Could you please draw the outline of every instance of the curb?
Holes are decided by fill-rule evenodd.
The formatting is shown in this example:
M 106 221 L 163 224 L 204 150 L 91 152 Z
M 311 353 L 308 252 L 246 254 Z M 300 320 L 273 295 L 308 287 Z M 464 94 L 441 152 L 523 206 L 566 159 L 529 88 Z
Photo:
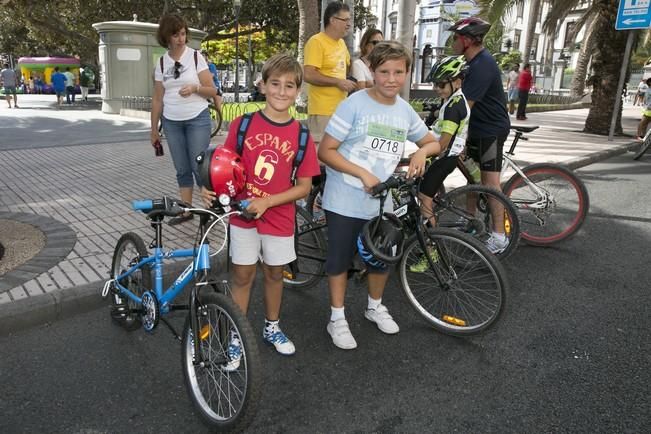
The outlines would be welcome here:
M 575 158 L 563 164 L 569 168 L 575 170 L 586 166 L 627 152 L 639 146 L 639 142 L 633 141 L 627 144 L 617 145 L 610 149 L 597 152 L 584 156 Z
M 7 303 L 0 305 L 0 337 L 22 330 L 35 327 L 101 308 L 110 304 L 109 300 L 101 297 L 101 291 L 104 285 L 104 281 L 98 281 L 71 288 L 57 290 L 52 292 Z M 187 266 L 188 261 L 167 264 L 164 276 L 164 281 L 171 281 Z M 221 274 L 222 270 L 226 270 L 226 255 L 221 254 L 211 260 L 211 270 L 219 270 L 216 274 Z

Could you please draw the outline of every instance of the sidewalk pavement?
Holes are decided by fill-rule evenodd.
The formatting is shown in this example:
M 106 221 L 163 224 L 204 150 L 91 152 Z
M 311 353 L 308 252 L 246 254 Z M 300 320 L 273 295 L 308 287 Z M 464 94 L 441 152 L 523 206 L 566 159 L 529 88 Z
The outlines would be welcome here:
M 44 323 L 107 304 L 99 295 L 104 282 L 109 276 L 113 251 L 118 238 L 125 232 L 136 232 L 147 244 L 152 238 L 152 231 L 143 214 L 130 209 L 131 200 L 178 195 L 173 166 L 167 150 L 164 157 L 156 158 L 148 139 L 148 121 L 114 115 L 92 114 L 98 121 L 88 121 L 88 113 L 74 110 L 48 111 L 40 107 L 37 115 L 55 117 L 67 122 L 65 134 L 69 135 L 73 144 L 47 147 L 7 146 L 7 138 L 0 126 L 0 217 L 24 221 L 39 227 L 46 235 L 46 246 L 36 257 L 0 278 L 0 335 L 31 326 Z M 624 152 L 637 146 L 632 137 L 616 137 L 612 143 L 605 137 L 581 133 L 588 109 L 570 110 L 528 114 L 530 120 L 516 124 L 541 125 L 539 129 L 527 135 L 529 140 L 520 142 L 516 150 L 516 160 L 524 163 L 555 162 L 578 168 Z M 76 144 L 74 127 L 83 120 L 90 127 L 97 125 L 97 136 L 107 137 L 107 122 L 128 124 L 131 140 L 99 144 Z M 175 227 L 164 226 L 165 248 L 185 247 L 195 238 L 196 222 Z M 635 135 L 640 109 L 627 106 L 624 110 L 622 123 L 625 134 Z M 14 110 L 2 108 L 0 112 L 0 124 L 13 120 L 19 124 L 32 115 L 28 109 Z M 46 132 L 30 125 L 35 138 Z M 224 135 L 217 135 L 216 142 L 223 141 Z

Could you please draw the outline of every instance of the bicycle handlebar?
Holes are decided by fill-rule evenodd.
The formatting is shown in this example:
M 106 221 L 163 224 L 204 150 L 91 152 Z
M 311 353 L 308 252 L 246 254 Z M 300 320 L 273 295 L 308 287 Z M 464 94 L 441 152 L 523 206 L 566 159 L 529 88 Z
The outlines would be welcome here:
M 191 209 L 191 205 L 176 199 L 165 196 L 160 199 L 150 199 L 136 200 L 132 201 L 132 208 L 136 211 L 141 211 L 147 214 L 149 218 L 154 218 L 161 215 L 164 216 L 174 217 L 180 215 L 185 212 L 196 212 Z M 246 210 L 250 202 L 247 200 L 241 200 L 239 201 L 232 201 L 228 206 L 238 211 L 243 218 L 250 220 L 255 216 Z M 218 206 L 223 207 L 218 204 Z
M 371 195 L 376 196 L 392 188 L 395 188 L 413 181 L 414 180 L 408 180 L 400 178 L 401 177 L 391 176 L 385 181 L 378 184 L 371 188 Z

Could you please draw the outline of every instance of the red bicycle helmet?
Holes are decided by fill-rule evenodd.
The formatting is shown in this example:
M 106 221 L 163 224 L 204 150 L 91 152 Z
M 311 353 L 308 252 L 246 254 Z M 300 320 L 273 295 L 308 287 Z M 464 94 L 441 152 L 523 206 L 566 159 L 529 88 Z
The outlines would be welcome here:
M 235 152 L 225 148 L 212 145 L 196 158 L 199 167 L 199 173 L 202 185 L 206 188 L 216 193 L 218 197 L 223 194 L 225 194 L 232 198 L 244 191 L 246 179 L 244 166 L 239 155 Z
M 457 20 L 448 30 L 459 34 L 465 36 L 476 38 L 481 40 L 491 28 L 491 24 L 477 17 L 470 17 Z

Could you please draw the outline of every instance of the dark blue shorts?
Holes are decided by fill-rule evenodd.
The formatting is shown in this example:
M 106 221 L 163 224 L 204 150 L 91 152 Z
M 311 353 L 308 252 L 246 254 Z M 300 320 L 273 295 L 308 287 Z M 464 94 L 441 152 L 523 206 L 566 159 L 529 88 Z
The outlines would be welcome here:
M 327 229 L 328 239 L 328 249 L 326 259 L 326 273 L 329 275 L 337 275 L 346 272 L 352 268 L 352 264 L 353 258 L 357 252 L 357 239 L 364 225 L 368 220 L 345 216 L 326 210 Z M 384 270 L 371 267 L 367 264 L 367 271 L 370 273 L 384 273 L 388 272 L 388 268 Z

